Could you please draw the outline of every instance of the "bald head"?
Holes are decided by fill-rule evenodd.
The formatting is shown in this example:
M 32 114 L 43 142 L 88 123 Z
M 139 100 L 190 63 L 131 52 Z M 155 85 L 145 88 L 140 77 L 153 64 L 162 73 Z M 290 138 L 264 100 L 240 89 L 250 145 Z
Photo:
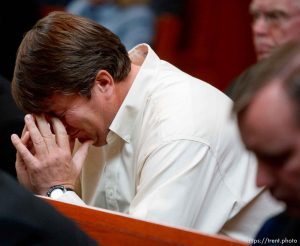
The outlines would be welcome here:
M 238 121 L 242 139 L 245 144 L 246 148 L 254 152 L 258 160 L 257 185 L 267 187 L 275 198 L 286 203 L 288 212 L 292 214 L 300 217 L 300 44 L 296 43 L 289 43 L 277 49 L 270 57 L 259 62 L 253 66 L 238 78 L 242 82 L 238 92 L 239 93 L 235 93 L 234 103 L 234 109 L 238 116 Z
M 300 217 L 300 126 L 295 116 L 295 105 L 284 89 L 282 81 L 272 81 L 266 85 L 256 93 L 245 111 L 241 112 L 238 119 L 242 139 L 247 149 L 255 153 L 258 163 L 257 175 L 256 182 L 259 187 L 267 187 L 275 198 L 286 203 L 288 213 L 294 216 Z

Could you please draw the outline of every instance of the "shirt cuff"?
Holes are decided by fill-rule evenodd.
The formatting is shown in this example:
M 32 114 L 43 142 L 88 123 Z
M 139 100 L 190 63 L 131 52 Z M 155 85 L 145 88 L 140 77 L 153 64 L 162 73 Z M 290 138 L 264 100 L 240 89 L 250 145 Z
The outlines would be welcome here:
M 59 201 L 69 203 L 76 205 L 83 206 L 87 206 L 79 196 L 73 191 L 68 191 L 65 193 L 56 200 Z

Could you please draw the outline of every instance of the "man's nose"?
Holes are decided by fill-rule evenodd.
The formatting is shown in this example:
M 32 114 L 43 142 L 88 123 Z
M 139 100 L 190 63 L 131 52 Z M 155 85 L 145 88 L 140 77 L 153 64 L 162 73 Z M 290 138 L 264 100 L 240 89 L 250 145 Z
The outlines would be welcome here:
M 275 182 L 276 178 L 274 173 L 272 170 L 272 168 L 267 165 L 263 163 L 259 162 L 258 165 L 256 180 L 256 183 L 258 187 L 265 187 L 269 188 L 273 186 Z
M 258 17 L 256 20 L 253 21 L 252 26 L 252 31 L 254 35 L 254 36 L 258 36 L 267 34 L 269 29 L 269 26 L 266 20 L 263 16 Z

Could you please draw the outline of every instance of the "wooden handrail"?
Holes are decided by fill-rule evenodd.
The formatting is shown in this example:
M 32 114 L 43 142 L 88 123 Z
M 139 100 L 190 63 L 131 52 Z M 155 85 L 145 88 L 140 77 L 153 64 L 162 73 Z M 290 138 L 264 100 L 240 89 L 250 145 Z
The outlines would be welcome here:
M 53 200 L 52 199 L 42 198 L 56 208 L 57 210 L 77 223 L 81 228 L 84 231 L 102 245 L 138 245 L 149 246 L 153 245 L 157 246 L 164 245 L 187 245 L 191 246 L 195 245 L 212 246 L 244 246 L 248 245 L 243 242 L 231 239 L 221 236 L 215 236 L 203 234 L 194 231 L 177 228 L 154 223 L 136 219 L 120 214 L 111 212 L 106 210 L 96 209 L 89 207 L 83 207 Z

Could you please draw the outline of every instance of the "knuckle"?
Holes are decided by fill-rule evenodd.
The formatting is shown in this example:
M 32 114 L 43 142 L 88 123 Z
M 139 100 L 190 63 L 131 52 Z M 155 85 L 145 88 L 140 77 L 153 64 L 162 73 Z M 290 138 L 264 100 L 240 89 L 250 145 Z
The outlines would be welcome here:
M 66 160 L 70 158 L 70 154 L 67 150 L 63 149 L 60 149 L 59 154 L 59 155 L 62 160 Z
M 27 153 L 27 149 L 23 149 L 19 150 L 19 152 L 20 156 L 24 158 L 25 157 Z
M 39 145 L 43 143 L 44 140 L 41 138 L 37 138 L 33 140 L 33 144 L 35 145 Z
M 31 173 L 36 175 L 41 173 L 41 170 L 42 172 L 44 168 L 42 167 L 44 166 L 39 165 L 34 165 L 31 169 Z
M 54 136 L 52 133 L 45 133 L 41 136 L 43 136 L 43 138 L 52 140 Z

